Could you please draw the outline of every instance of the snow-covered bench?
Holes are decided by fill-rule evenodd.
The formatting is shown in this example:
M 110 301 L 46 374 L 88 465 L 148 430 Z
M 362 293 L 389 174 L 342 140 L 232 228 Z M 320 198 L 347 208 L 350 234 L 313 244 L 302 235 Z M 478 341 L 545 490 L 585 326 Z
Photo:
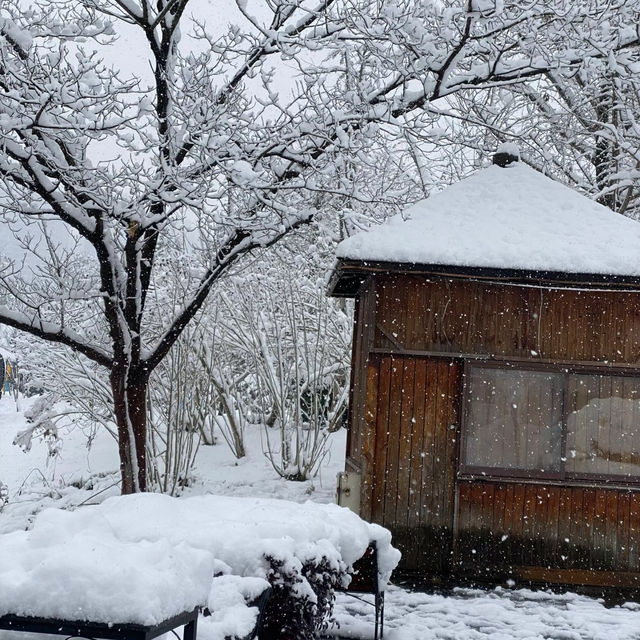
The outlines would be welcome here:
M 148 640 L 180 626 L 185 626 L 184 640 L 195 640 L 198 608 L 208 601 L 214 571 L 214 559 L 211 553 L 183 543 L 175 545 L 166 540 L 124 540 L 97 511 L 92 527 L 81 526 L 85 515 L 80 511 L 73 513 L 51 509 L 39 515 L 32 530 L 21 530 L 0 535 L 0 628 L 16 630 L 110 639 Z M 44 516 L 39 527 L 39 516 Z
M 25 632 L 62 635 L 68 637 L 79 637 L 112 640 L 150 640 L 184 625 L 183 640 L 196 640 L 198 612 L 197 608 L 190 612 L 185 612 L 158 623 L 148 625 L 129 623 L 99 623 L 83 620 L 70 620 L 24 616 L 20 616 L 11 614 L 0 616 L 0 629 Z
M 376 542 L 380 584 L 384 584 L 399 560 L 399 553 L 391 546 L 389 531 L 365 522 L 347 509 L 329 504 L 298 504 L 280 500 L 202 496 L 178 499 L 152 493 L 107 499 L 103 504 L 70 511 L 48 509 L 37 515 L 32 528 L 0 535 L 0 617 L 62 621 L 72 629 L 77 623 L 98 625 L 97 629 L 127 625 L 150 629 L 202 606 L 212 614 L 198 619 L 202 632 L 210 640 L 232 637 L 245 638 L 254 632 L 261 611 L 255 600 L 268 589 L 272 561 L 297 580 L 296 597 L 316 597 L 301 568 L 320 559 L 341 572 L 362 557 L 370 544 Z M 89 637 L 112 637 L 86 633 Z

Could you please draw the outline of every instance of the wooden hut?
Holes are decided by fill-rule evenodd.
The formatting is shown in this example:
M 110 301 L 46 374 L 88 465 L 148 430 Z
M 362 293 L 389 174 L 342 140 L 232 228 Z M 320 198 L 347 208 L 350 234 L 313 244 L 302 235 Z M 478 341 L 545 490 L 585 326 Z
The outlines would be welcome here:
M 497 163 L 417 204 L 380 227 L 355 235 L 341 243 L 331 285 L 332 295 L 356 298 L 348 443 L 343 491 L 354 495 L 361 516 L 389 528 L 403 554 L 401 569 L 424 577 L 562 584 L 604 587 L 640 587 L 640 225 L 600 205 L 502 153 Z

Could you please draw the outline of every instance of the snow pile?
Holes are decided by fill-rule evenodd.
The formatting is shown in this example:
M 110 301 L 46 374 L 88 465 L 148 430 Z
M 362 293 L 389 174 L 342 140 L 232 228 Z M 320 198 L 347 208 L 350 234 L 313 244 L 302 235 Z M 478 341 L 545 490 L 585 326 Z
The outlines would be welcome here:
M 77 530 L 72 518 L 51 518 L 66 512 L 51 510 L 45 513 L 49 520 L 58 520 L 59 527 L 37 528 L 31 532 L 14 532 L 0 536 L 0 612 L 29 616 L 102 622 L 132 622 L 151 625 L 205 603 L 209 593 L 213 564 L 212 554 L 183 544 L 172 545 L 166 540 L 130 542 L 123 541 L 110 530 L 108 524 L 97 517 L 93 527 Z
M 280 500 L 202 496 L 178 499 L 154 493 L 111 498 L 99 505 L 84 507 L 72 512 L 48 508 L 37 516 L 32 530 L 0 534 L 0 615 L 5 613 L 106 622 L 133 622 L 150 624 L 205 603 L 217 617 L 207 621 L 207 625 L 219 624 L 222 639 L 231 624 L 243 629 L 255 622 L 255 611 L 240 614 L 246 600 L 260 592 L 268 575 L 267 555 L 295 568 L 314 558 L 327 558 L 338 566 L 349 566 L 362 556 L 371 541 L 376 541 L 385 582 L 401 556 L 391 545 L 389 531 L 365 522 L 349 510 L 330 504 L 298 504 Z M 304 591 L 311 587 L 303 581 L 298 588 Z
M 305 561 L 317 557 L 320 552 L 327 554 L 349 566 L 362 556 L 371 541 L 377 542 L 383 579 L 387 580 L 399 560 L 399 553 L 391 547 L 390 533 L 378 525 L 366 523 L 351 511 L 333 504 L 320 504 L 309 502 L 297 504 L 281 500 L 204 495 L 177 500 L 161 494 L 142 494 L 107 500 L 96 508 L 121 539 L 129 541 L 168 539 L 172 544 L 186 542 L 193 547 L 209 551 L 220 561 L 224 562 L 235 575 L 265 577 L 264 555 L 269 554 L 287 560 Z M 67 515 L 88 526 L 95 521 L 92 509 L 84 509 Z M 40 516 L 37 527 L 45 526 L 51 511 Z
M 420 264 L 553 271 L 572 273 L 638 276 L 640 272 L 640 224 L 608 209 L 519 162 L 515 162 L 504 168 L 493 165 L 412 206 L 401 216 L 395 216 L 381 226 L 348 238 L 337 247 L 338 258 Z
M 214 577 L 207 605 L 211 615 L 203 620 L 205 631 L 207 638 L 244 638 L 249 636 L 255 626 L 258 613 L 257 607 L 248 607 L 246 603 L 255 601 L 270 585 L 267 581 L 259 578 L 243 577 L 231 575 L 223 575 Z

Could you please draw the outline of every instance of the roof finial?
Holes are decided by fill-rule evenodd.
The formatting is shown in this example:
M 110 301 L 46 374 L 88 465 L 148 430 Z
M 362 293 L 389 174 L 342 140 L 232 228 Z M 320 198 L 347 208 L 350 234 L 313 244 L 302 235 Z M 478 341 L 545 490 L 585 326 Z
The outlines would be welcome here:
M 493 164 L 497 165 L 500 167 L 506 167 L 520 159 L 520 150 L 516 144 L 507 142 L 508 143 L 501 143 L 498 147 L 493 157 Z

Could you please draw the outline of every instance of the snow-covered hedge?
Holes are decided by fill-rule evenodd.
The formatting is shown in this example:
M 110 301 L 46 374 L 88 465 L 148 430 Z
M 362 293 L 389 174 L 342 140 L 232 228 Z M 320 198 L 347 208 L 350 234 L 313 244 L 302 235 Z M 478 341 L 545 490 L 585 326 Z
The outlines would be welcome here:
M 399 561 L 399 553 L 391 546 L 389 531 L 367 523 L 345 508 L 308 502 L 304 504 L 278 500 L 205 496 L 178 499 L 156 493 L 110 498 L 100 505 L 83 507 L 73 512 L 51 509 L 39 513 L 31 530 L 0 535 L 0 615 L 6 613 L 88 620 L 151 623 L 199 605 L 207 606 L 213 614 L 200 622 L 209 639 L 242 634 L 251 630 L 257 612 L 242 606 L 270 582 L 283 602 L 296 602 L 299 609 L 290 615 L 302 615 L 310 635 L 330 611 L 333 585 L 344 580 L 349 566 L 362 556 L 370 542 L 377 541 L 384 582 Z

